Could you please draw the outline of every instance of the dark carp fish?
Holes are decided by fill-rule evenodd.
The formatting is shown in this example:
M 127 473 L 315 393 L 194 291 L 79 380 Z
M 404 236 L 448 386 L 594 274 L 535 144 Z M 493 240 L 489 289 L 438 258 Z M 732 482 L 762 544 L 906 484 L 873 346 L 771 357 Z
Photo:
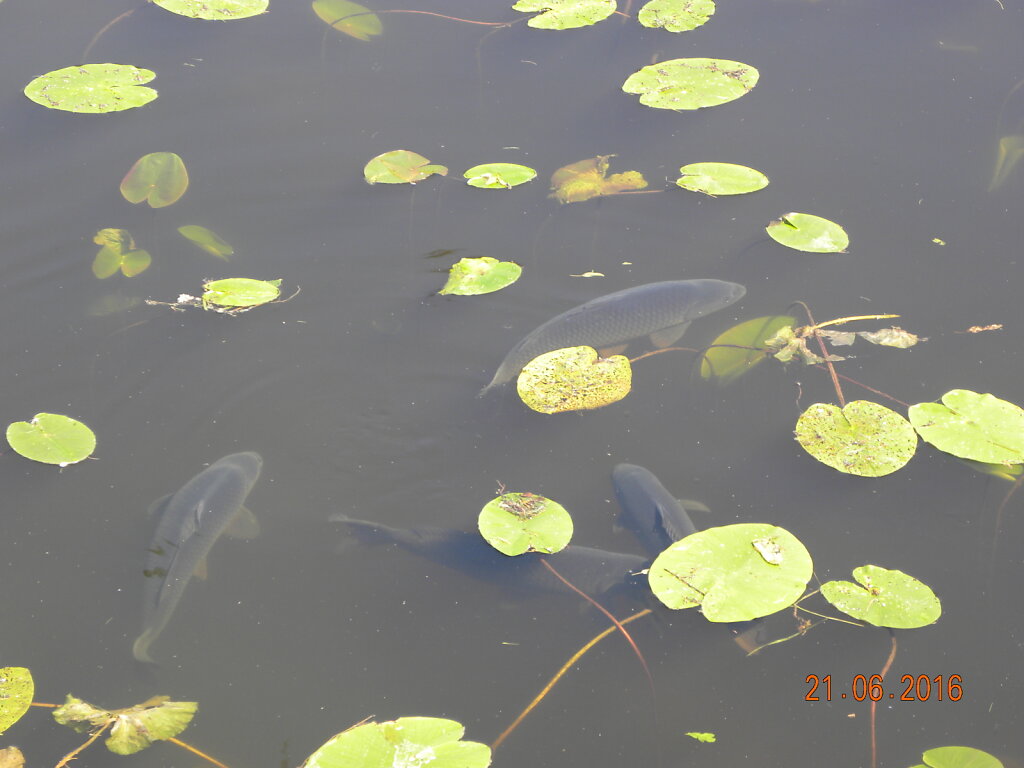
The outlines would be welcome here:
M 133 643 L 133 655 L 140 662 L 154 663 L 148 649 L 167 625 L 193 575 L 205 575 L 205 558 L 218 538 L 226 531 L 242 537 L 252 537 L 258 533 L 258 525 L 243 504 L 259 476 L 263 461 L 258 453 L 244 452 L 225 456 L 195 476 L 176 492 L 154 502 L 153 509 L 158 518 L 157 527 L 146 554 L 142 632 Z
M 599 349 L 616 346 L 647 336 L 656 346 L 669 346 L 684 334 L 690 322 L 733 304 L 745 295 L 746 289 L 740 284 L 713 279 L 696 279 L 659 282 L 637 286 L 599 297 L 557 316 L 537 328 L 521 340 L 505 357 L 488 385 L 481 391 L 480 395 L 515 378 L 524 366 L 539 355 L 562 348 L 586 345 Z

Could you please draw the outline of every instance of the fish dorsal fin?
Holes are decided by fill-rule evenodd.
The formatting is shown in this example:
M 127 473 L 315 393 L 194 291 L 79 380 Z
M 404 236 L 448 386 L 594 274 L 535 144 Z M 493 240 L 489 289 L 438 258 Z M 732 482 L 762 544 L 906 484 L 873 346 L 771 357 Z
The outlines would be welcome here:
M 204 555 L 198 562 L 193 572 L 193 576 L 204 581 L 208 578 L 208 568 L 207 559 Z
M 649 334 L 649 339 L 654 346 L 660 348 L 666 347 L 671 345 L 683 336 L 691 321 L 687 321 L 676 325 L 667 327 Z
M 162 516 L 173 494 L 167 494 L 152 502 L 148 508 L 147 513 L 151 518 L 157 519 Z
M 241 506 L 232 518 L 225 530 L 225 535 L 234 538 L 246 540 L 256 538 L 260 533 L 260 524 L 251 511 L 244 506 Z
M 676 499 L 688 512 L 699 512 L 705 514 L 711 514 L 711 509 L 702 502 L 690 499 Z
M 622 344 L 608 347 L 601 347 L 598 351 L 601 357 L 605 358 L 621 354 L 625 351 L 629 344 Z

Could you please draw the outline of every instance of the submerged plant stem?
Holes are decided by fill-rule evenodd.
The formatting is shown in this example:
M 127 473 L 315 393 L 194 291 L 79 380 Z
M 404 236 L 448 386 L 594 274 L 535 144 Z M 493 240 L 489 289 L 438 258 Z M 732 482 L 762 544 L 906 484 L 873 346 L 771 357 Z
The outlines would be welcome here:
M 225 764 L 195 748 L 185 742 L 173 737 L 166 739 L 166 740 L 182 748 L 220 768 L 229 768 Z
M 871 764 L 872 768 L 877 768 L 876 714 L 877 701 L 872 699 L 870 707 L 870 729 L 871 751 Z M 885 676 L 893 664 L 897 650 L 897 639 L 895 634 L 890 627 L 889 631 L 891 639 L 891 650 L 888 658 L 883 668 L 880 673 L 881 682 L 884 682 Z
M 81 752 L 98 739 L 112 724 L 115 720 L 110 720 L 94 732 L 87 741 L 64 756 L 54 768 L 63 768 Z
M 808 305 L 801 301 L 795 303 L 800 305 L 804 310 L 812 327 L 811 330 L 814 337 L 818 343 L 820 352 L 824 360 L 833 382 L 840 408 L 844 408 L 846 404 L 833 363 L 829 359 L 829 354 L 825 347 L 824 342 L 817 331 L 818 327 L 815 321 Z

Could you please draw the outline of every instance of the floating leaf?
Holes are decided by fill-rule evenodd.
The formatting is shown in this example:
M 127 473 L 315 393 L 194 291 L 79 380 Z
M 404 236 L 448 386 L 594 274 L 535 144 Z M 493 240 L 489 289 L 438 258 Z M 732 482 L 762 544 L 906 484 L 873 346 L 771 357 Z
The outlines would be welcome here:
M 276 300 L 280 294 L 281 279 L 268 281 L 245 278 L 228 278 L 220 280 L 205 282 L 202 302 L 204 309 L 209 305 L 225 307 L 253 307 Z
M 960 458 L 992 464 L 1014 465 L 1024 463 L 1024 410 L 1012 403 L 1000 399 L 990 394 L 979 394 L 968 390 L 956 389 L 943 394 L 941 403 L 922 403 L 911 406 L 909 410 L 910 421 L 924 440 L 937 448 Z
M 232 20 L 250 17 L 264 13 L 269 5 L 269 0 L 217 0 L 213 2 L 209 0 L 152 0 L 155 4 L 173 13 L 187 17 L 208 20 Z
M 491 750 L 485 744 L 460 740 L 464 733 L 464 727 L 456 721 L 429 717 L 404 717 L 394 721 L 358 725 L 332 737 L 303 763 L 302 768 L 430 768 L 485 768 L 490 764 Z
M 333 28 L 347 35 L 360 40 L 368 41 L 373 37 L 382 34 L 382 24 L 378 16 L 365 7 L 349 0 L 314 0 L 311 6 L 318 17 Z
M 898 348 L 908 348 L 915 345 L 920 341 L 925 340 L 914 334 L 897 327 L 879 329 L 878 331 L 863 331 L 857 332 L 857 335 L 873 344 Z
M 524 367 L 517 378 L 517 390 L 524 403 L 533 410 L 546 414 L 598 408 L 622 400 L 631 390 L 631 368 L 628 358 L 618 355 L 602 359 L 592 347 L 581 346 L 552 351 L 538 356 Z
M 129 65 L 113 64 L 108 63 L 73 66 L 53 71 L 32 80 L 24 90 L 25 95 L 33 101 L 46 107 L 79 113 L 107 113 L 141 106 L 155 99 L 158 95 L 156 90 L 142 86 L 155 78 L 154 72 Z
M 772 222 L 765 229 L 772 239 L 787 247 L 806 252 L 827 253 L 836 253 L 845 252 L 849 244 L 849 237 L 841 226 L 829 220 L 809 214 L 791 212 Z
M 734 622 L 750 620 L 776 612 L 794 603 L 802 594 L 812 574 L 812 561 L 804 545 L 785 529 L 767 524 L 736 524 L 699 531 L 673 544 L 655 559 L 648 576 L 652 591 L 668 608 L 681 609 L 700 606 L 705 617 L 714 622 Z
M 434 174 L 447 175 L 448 171 L 446 166 L 429 164 L 429 160 L 421 155 L 407 150 L 395 150 L 377 156 L 369 161 L 364 168 L 364 178 L 369 184 L 382 183 L 408 183 L 413 184 Z
M 879 477 L 892 473 L 906 464 L 915 453 L 917 436 L 910 424 L 899 414 L 879 404 L 868 401 L 852 401 L 843 408 L 830 404 L 815 404 L 806 409 L 796 424 L 796 439 L 807 452 L 819 461 L 841 472 L 868 477 Z
M 691 110 L 723 104 L 743 96 L 757 84 L 759 73 L 757 69 L 746 64 L 734 61 L 704 58 L 685 58 L 671 60 L 647 66 L 628 77 L 621 89 L 627 93 L 639 94 L 641 103 L 649 107 L 677 110 Z
M 603 20 L 616 11 L 616 0 L 519 0 L 511 7 L 517 11 L 541 13 L 528 20 L 528 26 L 535 28 L 561 30 L 592 25 Z
M 234 252 L 234 248 L 213 231 L 200 225 L 185 225 L 178 228 L 178 232 L 187 239 L 209 254 L 226 261 Z
M 899 570 L 891 570 L 873 565 L 864 565 L 853 570 L 853 575 L 858 584 L 845 581 L 830 581 L 821 586 L 821 594 L 839 610 L 854 618 L 878 626 L 894 628 L 915 628 L 934 623 L 941 614 L 940 601 L 928 586 Z
M 500 262 L 492 257 L 480 257 L 476 258 L 463 258 L 450 268 L 447 284 L 438 292 L 443 295 L 451 294 L 458 295 L 478 295 L 497 291 L 515 282 L 521 276 L 522 268 L 514 262 Z
M 55 722 L 81 732 L 92 731 L 110 723 L 110 734 L 105 743 L 110 751 L 122 755 L 134 754 L 149 746 L 155 741 L 173 738 L 185 730 L 198 708 L 195 702 L 169 701 L 167 696 L 156 696 L 141 704 L 122 709 L 104 710 L 68 694 L 64 704 L 53 711 Z
M 490 163 L 475 166 L 465 171 L 464 175 L 469 185 L 480 188 L 494 189 L 511 188 L 529 181 L 536 177 L 537 173 L 534 169 L 519 164 L 503 163 Z
M 947 746 L 928 750 L 921 755 L 925 765 L 913 766 L 913 768 L 1003 768 L 1003 763 L 991 754 L 974 748 L 963 746 Z
M 707 194 L 712 196 L 745 194 L 760 190 L 769 184 L 769 179 L 761 172 L 745 166 L 727 163 L 705 162 L 686 165 L 680 168 L 681 177 L 675 183 L 682 188 Z
M 95 243 L 102 245 L 93 262 L 92 267 L 93 274 L 100 279 L 108 278 L 119 270 L 127 277 L 133 277 L 146 270 L 150 265 L 152 260 L 150 255 L 146 250 L 137 249 L 134 240 L 127 230 L 112 228 L 106 228 L 97 232 L 93 239 Z
M 766 340 L 772 337 L 783 327 L 791 327 L 797 320 L 790 316 L 764 316 L 743 322 L 729 329 L 716 338 L 702 356 L 700 368 L 700 375 L 704 380 L 715 379 L 721 384 L 728 384 L 742 376 L 767 357 L 765 350 Z
M 125 199 L 132 203 L 138 203 L 147 200 L 151 208 L 159 208 L 168 206 L 180 199 L 188 188 L 189 180 L 187 170 L 180 156 L 170 152 L 149 153 L 138 159 L 121 181 L 120 190 Z
M 23 753 L 16 746 L 12 746 L 0 749 L 0 768 L 23 768 L 25 762 Z
M 687 732 L 685 735 L 696 740 L 697 741 L 703 743 L 715 743 L 716 739 L 716 735 L 714 733 L 698 732 Z
M 496 549 L 506 555 L 514 556 L 529 552 L 536 552 L 548 554 L 558 552 L 568 545 L 573 533 L 573 523 L 570 515 L 560 504 L 543 496 L 531 493 L 506 493 L 489 502 L 481 511 L 478 518 L 478 527 L 482 536 Z
M 713 0 L 652 0 L 642 7 L 638 14 L 638 20 L 641 25 L 650 28 L 663 28 L 670 32 L 682 32 L 692 30 L 706 23 L 716 10 Z
M 0 735 L 18 721 L 29 710 L 34 694 L 34 683 L 30 670 L 22 667 L 2 667 L 0 671 Z
M 96 438 L 92 430 L 82 423 L 67 416 L 47 413 L 40 413 L 35 415 L 31 422 L 14 422 L 7 427 L 6 437 L 13 450 L 23 457 L 43 463 L 54 464 L 64 467 L 81 461 L 90 456 L 96 447 Z
M 551 187 L 554 191 L 550 196 L 555 197 L 562 203 L 580 202 L 599 196 L 614 195 L 625 191 L 643 189 L 648 183 L 638 171 L 629 171 L 606 177 L 610 158 L 615 155 L 606 155 L 585 159 L 558 169 L 551 177 Z

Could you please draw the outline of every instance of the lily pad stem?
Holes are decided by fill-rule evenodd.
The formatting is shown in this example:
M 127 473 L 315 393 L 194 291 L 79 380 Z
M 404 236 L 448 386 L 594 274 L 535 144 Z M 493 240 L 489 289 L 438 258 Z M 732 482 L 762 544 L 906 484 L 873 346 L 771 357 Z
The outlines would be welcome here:
M 817 341 L 821 355 L 825 360 L 825 364 L 830 374 L 837 396 L 840 407 L 844 408 L 846 404 L 836 372 L 832 363 L 829 359 L 829 354 L 820 335 L 817 331 L 818 328 L 808 305 L 802 301 L 794 302 L 804 309 L 811 327 L 812 334 Z
M 870 707 L 870 728 L 871 750 L 871 764 L 872 768 L 877 768 L 876 714 L 877 701 L 872 699 Z M 891 650 L 888 658 L 879 676 L 881 678 L 880 682 L 884 681 L 885 676 L 893 664 L 897 650 L 897 639 L 895 634 L 890 627 L 889 631 L 891 639 Z
M 94 732 L 87 741 L 73 750 L 62 758 L 55 768 L 64 768 L 81 752 L 94 742 L 113 724 L 114 720 L 109 720 Z

